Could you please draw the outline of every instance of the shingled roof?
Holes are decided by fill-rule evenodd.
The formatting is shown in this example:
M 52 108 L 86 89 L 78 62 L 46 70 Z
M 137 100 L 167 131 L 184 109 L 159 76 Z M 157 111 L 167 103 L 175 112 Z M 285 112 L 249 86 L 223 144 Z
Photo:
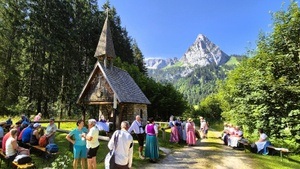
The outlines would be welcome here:
M 120 103 L 133 103 L 150 104 L 150 102 L 129 74 L 129 73 L 123 70 L 116 67 L 114 67 L 111 69 L 103 69 L 103 66 L 101 66 L 102 70 L 105 72 L 106 78 L 111 87 L 116 94 L 117 98 Z
M 89 94 L 89 90 L 91 90 L 89 87 L 93 80 L 93 77 L 97 74 L 99 70 L 99 68 L 102 73 L 109 86 L 115 94 L 116 98 L 119 103 L 125 103 L 146 104 L 151 104 L 150 102 L 144 94 L 139 87 L 128 73 L 128 72 L 114 66 L 112 68 L 108 69 L 103 67 L 102 63 L 98 62 L 97 62 L 94 69 L 91 74 L 80 95 L 77 101 L 77 103 L 82 103 L 87 102 L 87 95 Z

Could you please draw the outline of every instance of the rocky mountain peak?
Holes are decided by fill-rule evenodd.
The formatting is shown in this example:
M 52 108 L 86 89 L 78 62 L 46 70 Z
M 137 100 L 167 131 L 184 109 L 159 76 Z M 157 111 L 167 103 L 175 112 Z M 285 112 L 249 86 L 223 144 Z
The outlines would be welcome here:
M 194 43 L 189 47 L 187 51 L 180 60 L 181 61 L 182 61 L 184 66 L 196 66 L 194 65 L 205 66 L 211 64 L 221 65 L 225 63 L 229 60 L 230 57 L 225 53 L 216 45 L 210 41 L 207 37 L 202 34 L 199 34 L 196 39 Z
M 199 34 L 194 42 L 188 49 L 181 58 L 180 61 L 176 58 L 170 59 L 163 59 L 151 58 L 145 59 L 145 66 L 149 69 L 161 69 L 167 66 L 175 65 L 174 64 L 178 61 L 182 62 L 182 66 L 187 68 L 188 67 L 198 66 L 202 67 L 207 65 L 214 64 L 219 66 L 227 62 L 230 58 L 227 54 L 222 51 L 219 47 L 210 41 L 207 37 L 202 34 Z M 184 74 L 188 74 L 189 72 L 193 70 L 193 68 L 189 68 Z

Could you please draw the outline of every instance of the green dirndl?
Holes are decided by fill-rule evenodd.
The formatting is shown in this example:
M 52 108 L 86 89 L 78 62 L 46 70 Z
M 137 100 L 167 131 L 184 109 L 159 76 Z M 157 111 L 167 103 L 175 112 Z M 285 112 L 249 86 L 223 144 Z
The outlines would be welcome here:
M 156 135 L 148 135 L 147 133 L 146 140 L 145 155 L 145 157 L 149 157 L 151 159 L 158 159 L 159 155 L 159 150 L 158 141 Z

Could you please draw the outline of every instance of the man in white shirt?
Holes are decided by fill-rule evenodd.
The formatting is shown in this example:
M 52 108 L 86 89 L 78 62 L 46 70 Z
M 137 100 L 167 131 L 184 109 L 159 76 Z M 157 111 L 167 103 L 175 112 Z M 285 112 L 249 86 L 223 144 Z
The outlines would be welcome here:
M 108 148 L 111 150 L 115 148 L 115 162 L 118 169 L 128 169 L 132 167 L 133 151 L 133 138 L 129 132 L 127 131 L 129 127 L 129 123 L 127 121 L 123 121 L 121 124 L 121 130 L 119 130 L 115 131 L 110 140 L 108 144 Z M 116 144 L 116 148 L 115 145 L 115 140 L 117 140 Z M 114 138 L 118 137 L 117 138 L 117 139 Z
M 89 131 L 87 135 L 86 136 L 82 135 L 82 137 L 85 137 L 86 141 L 86 146 L 88 150 L 87 154 L 88 162 L 88 169 L 96 169 L 97 167 L 96 159 L 97 151 L 99 147 L 99 143 L 98 139 L 99 131 L 97 127 L 95 126 L 96 124 L 96 120 L 94 119 L 89 119 L 88 122 Z
M 133 130 L 136 135 L 138 140 L 139 146 L 139 157 L 142 159 L 144 159 L 143 152 L 144 138 L 145 138 L 144 134 L 144 130 L 142 124 L 141 119 L 139 115 L 137 115 L 136 118 L 137 119 L 133 122 L 128 130 L 128 131 L 130 134 Z

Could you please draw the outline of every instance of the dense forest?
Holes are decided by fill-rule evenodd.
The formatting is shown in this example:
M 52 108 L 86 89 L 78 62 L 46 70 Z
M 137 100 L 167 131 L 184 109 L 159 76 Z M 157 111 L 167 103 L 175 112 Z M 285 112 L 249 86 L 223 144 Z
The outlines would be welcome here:
M 139 48 L 137 43 L 133 38 L 129 36 L 127 30 L 121 26 L 121 20 L 117 13 L 115 8 L 111 6 L 109 1 L 102 5 L 102 10 L 98 9 L 98 5 L 96 0 L 71 0 L 67 1 L 55 0 L 51 1 L 37 0 L 1 0 L 0 11 L 0 113 L 7 115 L 17 115 L 24 113 L 29 116 L 41 112 L 45 117 L 54 116 L 61 118 L 70 117 L 75 117 L 84 110 L 89 109 L 89 116 L 97 116 L 92 114 L 97 112 L 97 107 L 89 106 L 80 106 L 75 103 L 96 61 L 94 55 L 101 31 L 106 15 L 105 10 L 109 8 L 109 17 L 111 30 L 116 54 L 117 58 L 115 62 L 115 66 L 121 67 L 129 72 L 151 102 L 148 109 L 149 115 L 165 119 L 171 114 L 178 115 L 184 111 L 187 105 L 180 94 L 172 87 L 168 85 L 162 85 L 153 81 L 147 77 L 146 69 L 143 62 L 143 55 Z

